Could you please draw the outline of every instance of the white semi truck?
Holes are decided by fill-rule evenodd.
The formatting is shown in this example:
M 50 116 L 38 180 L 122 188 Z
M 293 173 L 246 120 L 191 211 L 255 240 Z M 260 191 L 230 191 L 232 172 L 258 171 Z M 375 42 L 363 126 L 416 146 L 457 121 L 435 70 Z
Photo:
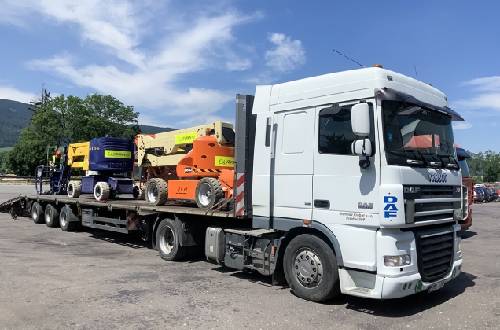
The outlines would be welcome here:
M 324 301 L 341 294 L 380 299 L 404 297 L 425 290 L 436 290 L 460 274 L 462 262 L 458 220 L 462 219 L 467 201 L 463 199 L 461 175 L 455 153 L 451 121 L 462 117 L 447 107 L 446 95 L 430 85 L 382 68 L 375 67 L 323 75 L 269 86 L 257 86 L 255 96 L 237 95 L 235 130 L 235 185 L 231 207 L 207 211 L 185 205 L 154 206 L 142 201 L 120 199 L 101 203 L 83 197 L 72 199 L 61 196 L 26 196 L 9 205 L 12 213 L 30 210 L 35 222 L 59 223 L 63 231 L 82 226 L 129 233 L 139 231 L 145 239 L 150 239 L 162 258 L 168 260 L 181 260 L 193 246 L 203 246 L 207 259 L 233 269 L 252 270 L 272 277 L 274 283 L 287 283 L 296 296 L 315 301 Z

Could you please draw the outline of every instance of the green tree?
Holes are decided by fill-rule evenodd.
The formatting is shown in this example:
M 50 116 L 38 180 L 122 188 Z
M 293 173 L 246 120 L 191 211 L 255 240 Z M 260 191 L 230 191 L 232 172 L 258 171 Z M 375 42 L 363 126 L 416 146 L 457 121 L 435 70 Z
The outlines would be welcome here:
M 87 141 L 96 137 L 107 136 L 131 138 L 136 134 L 138 113 L 131 106 L 127 106 L 112 96 L 92 94 L 83 99 L 75 96 L 66 96 L 62 95 L 49 99 L 42 103 L 35 106 L 34 112 L 29 126 L 22 131 L 19 140 L 9 155 L 8 165 L 17 175 L 33 175 L 35 167 L 46 162 L 48 147 L 61 146 L 70 143 Z
M 473 156 L 468 161 L 471 174 L 474 178 L 477 183 L 488 182 L 493 182 L 500 181 L 500 153 L 492 151 L 487 151 L 471 155 Z

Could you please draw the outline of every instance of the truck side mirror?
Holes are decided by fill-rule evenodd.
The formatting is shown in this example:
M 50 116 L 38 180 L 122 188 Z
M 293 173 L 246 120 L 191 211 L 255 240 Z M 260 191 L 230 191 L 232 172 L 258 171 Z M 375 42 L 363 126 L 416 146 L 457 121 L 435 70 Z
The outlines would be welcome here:
M 364 156 L 368 157 L 372 156 L 372 147 L 371 142 L 368 138 L 364 138 L 366 139 L 355 140 L 352 142 L 351 147 L 352 154 L 360 156 Z
M 369 136 L 370 132 L 370 122 L 369 105 L 366 103 L 359 103 L 352 106 L 351 111 L 351 125 L 353 133 L 357 136 L 361 137 L 365 137 Z

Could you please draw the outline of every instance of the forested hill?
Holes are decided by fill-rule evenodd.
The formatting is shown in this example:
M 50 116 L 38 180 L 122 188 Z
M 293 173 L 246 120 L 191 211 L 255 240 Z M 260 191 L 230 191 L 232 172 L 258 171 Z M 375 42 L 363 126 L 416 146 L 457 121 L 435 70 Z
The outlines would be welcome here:
M 22 129 L 28 125 L 33 112 L 30 109 L 30 104 L 27 104 L 5 99 L 0 99 L 0 148 L 5 147 L 10 147 L 14 146 Z M 147 125 L 139 125 L 142 133 L 149 134 L 173 130 L 170 128 L 166 128 Z
M 10 147 L 15 144 L 22 129 L 28 125 L 32 114 L 29 104 L 22 103 L 15 101 L 3 99 L 0 99 L 0 147 Z

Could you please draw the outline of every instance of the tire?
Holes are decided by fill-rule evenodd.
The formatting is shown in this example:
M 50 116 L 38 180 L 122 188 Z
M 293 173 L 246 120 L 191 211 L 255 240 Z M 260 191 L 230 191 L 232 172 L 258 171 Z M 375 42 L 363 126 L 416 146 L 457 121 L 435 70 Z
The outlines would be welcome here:
M 133 189 L 133 198 L 137 200 L 144 200 L 144 196 L 145 196 L 144 192 L 143 188 L 142 190 L 139 186 L 134 186 Z
M 164 205 L 167 200 L 167 182 L 160 178 L 154 178 L 149 180 L 146 184 L 146 189 L 145 194 L 146 200 L 149 204 L 156 205 Z
M 212 209 L 224 196 L 224 192 L 220 183 L 216 178 L 207 177 L 201 179 L 198 183 L 196 190 L 195 196 L 195 200 L 198 208 L 203 209 Z
M 59 221 L 61 230 L 66 231 L 74 231 L 78 228 L 79 224 L 77 216 L 74 214 L 70 206 L 69 205 L 65 205 L 61 210 L 59 217 Z
M 49 204 L 48 204 L 45 209 L 45 222 L 48 227 L 55 228 L 59 226 L 59 214 L 58 209 L 53 206 Z
M 67 189 L 67 193 L 68 197 L 73 198 L 77 198 L 80 196 L 81 192 L 81 182 L 79 181 L 70 181 L 68 184 Z
M 35 224 L 40 224 L 45 223 L 44 214 L 43 208 L 41 204 L 37 202 L 35 202 L 32 204 L 31 211 L 31 215 L 32 219 Z
M 156 247 L 158 250 L 161 258 L 167 261 L 174 261 L 179 260 L 185 257 L 187 252 L 186 247 L 180 246 L 180 241 L 179 234 L 180 232 L 179 223 L 171 219 L 165 219 L 160 222 L 157 229 L 155 238 L 156 240 Z
M 94 187 L 94 198 L 98 201 L 103 202 L 107 201 L 110 197 L 111 193 L 109 184 L 106 182 L 97 182 L 95 186 Z
M 338 268 L 335 255 L 331 247 L 323 240 L 316 236 L 308 234 L 302 234 L 292 239 L 286 248 L 283 263 L 286 281 L 294 294 L 301 298 L 312 301 L 321 302 L 332 299 L 340 294 L 340 284 L 338 272 Z

